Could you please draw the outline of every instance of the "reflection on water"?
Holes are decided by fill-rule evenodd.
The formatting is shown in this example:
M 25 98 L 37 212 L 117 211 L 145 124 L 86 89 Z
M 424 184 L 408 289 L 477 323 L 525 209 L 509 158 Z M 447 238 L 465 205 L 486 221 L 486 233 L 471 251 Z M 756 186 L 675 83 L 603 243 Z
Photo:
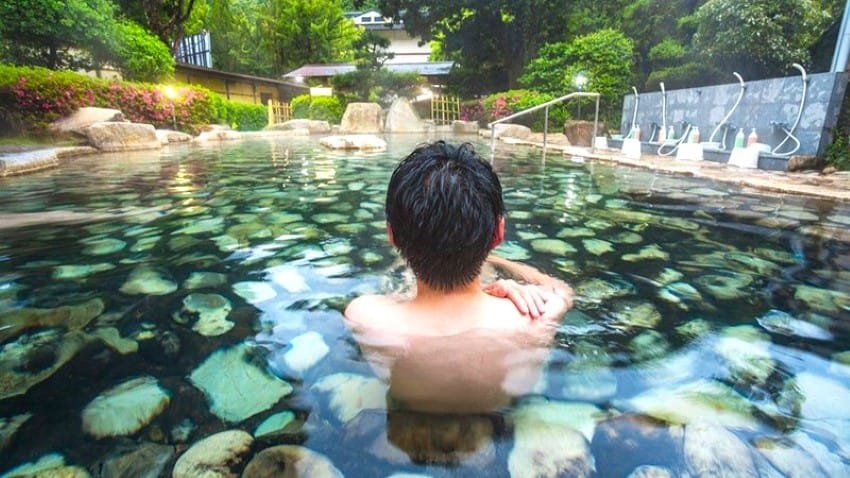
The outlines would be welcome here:
M 387 406 L 387 385 L 369 366 L 342 320 L 341 309 L 355 295 L 402 288 L 405 275 L 384 238 L 383 195 L 393 164 L 417 143 L 412 139 L 393 139 L 388 154 L 351 155 L 325 152 L 308 141 L 244 143 L 168 151 L 159 156 L 128 154 L 81 159 L 49 173 L 0 180 L 0 471 L 31 462 L 22 475 L 45 469 L 81 476 L 138 476 L 138 469 L 190 477 L 223 446 L 234 450 L 234 469 L 252 476 L 298 460 L 326 473 L 365 477 L 417 472 L 437 476 L 524 475 L 673 476 L 732 469 L 735 475 L 848 476 L 850 447 L 850 209 L 842 204 L 781 196 L 754 196 L 711 183 L 592 163 L 579 164 L 522 150 L 496 155 L 508 209 L 508 239 L 497 253 L 527 262 L 570 282 L 579 294 L 576 308 L 565 316 L 533 392 L 497 414 L 448 416 L 406 413 Z

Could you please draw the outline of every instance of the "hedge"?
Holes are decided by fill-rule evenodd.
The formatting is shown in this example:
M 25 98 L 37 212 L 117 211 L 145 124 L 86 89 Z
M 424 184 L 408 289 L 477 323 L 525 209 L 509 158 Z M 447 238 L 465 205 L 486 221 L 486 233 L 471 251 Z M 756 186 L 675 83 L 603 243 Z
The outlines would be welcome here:
M 482 100 L 468 101 L 461 104 L 461 119 L 469 121 L 479 121 L 482 125 L 510 115 L 517 112 L 546 102 L 554 98 L 550 95 L 529 90 L 510 90 L 502 92 L 497 92 L 486 97 Z M 561 130 L 565 122 L 570 117 L 566 104 L 552 105 L 549 110 L 549 124 L 551 132 Z M 516 123 L 526 125 L 536 131 L 543 131 L 545 114 L 543 110 L 539 111 L 516 119 Z
M 323 120 L 336 124 L 340 122 L 344 113 L 344 106 L 340 99 L 334 96 L 320 96 L 312 97 L 308 94 L 295 96 L 290 102 L 293 118 Z
M 0 124 L 15 130 L 36 133 L 44 133 L 51 122 L 75 112 L 78 108 L 92 106 L 119 109 L 129 121 L 152 124 L 158 128 L 172 128 L 175 120 L 178 130 L 196 134 L 207 124 L 224 122 L 244 130 L 259 129 L 266 125 L 266 109 L 261 105 L 231 102 L 204 88 L 195 86 L 174 87 L 177 97 L 173 102 L 168 98 L 162 85 L 143 83 L 104 80 L 68 71 L 56 71 L 38 67 L 18 67 L 0 64 Z

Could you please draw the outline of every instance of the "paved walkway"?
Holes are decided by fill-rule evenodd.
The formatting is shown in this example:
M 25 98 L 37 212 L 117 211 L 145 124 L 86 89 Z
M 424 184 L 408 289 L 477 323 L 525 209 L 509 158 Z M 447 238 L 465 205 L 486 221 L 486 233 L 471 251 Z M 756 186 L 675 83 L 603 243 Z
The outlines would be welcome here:
M 796 173 L 746 169 L 736 167 L 710 161 L 682 161 L 671 158 L 644 154 L 639 160 L 627 158 L 616 150 L 598 150 L 593 152 L 588 148 L 549 143 L 547 150 L 563 152 L 564 155 L 578 156 L 594 160 L 653 170 L 659 172 L 704 178 L 765 192 L 773 192 L 802 195 L 846 202 L 850 202 L 850 172 L 839 172 L 827 175 L 814 172 L 808 173 Z M 519 140 L 508 138 L 504 143 L 542 148 L 542 142 L 537 137 L 530 140 Z

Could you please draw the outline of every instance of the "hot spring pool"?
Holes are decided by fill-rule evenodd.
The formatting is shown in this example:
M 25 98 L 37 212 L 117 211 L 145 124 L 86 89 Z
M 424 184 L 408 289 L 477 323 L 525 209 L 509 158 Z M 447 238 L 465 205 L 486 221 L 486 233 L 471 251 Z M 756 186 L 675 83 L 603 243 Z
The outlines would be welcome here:
M 358 155 L 327 152 L 311 141 L 253 142 L 79 159 L 52 172 L 0 180 L 0 472 L 31 462 L 50 476 L 150 476 L 171 476 L 178 456 L 177 472 L 190 477 L 204 461 L 231 450 L 234 477 L 262 450 L 279 445 L 299 445 L 276 451 L 316 467 L 307 476 L 387 476 L 405 473 L 446 476 L 549 476 L 547 470 L 602 476 L 650 476 L 691 475 L 725 466 L 737 476 L 848 476 L 850 458 L 850 241 L 850 206 L 778 195 L 756 196 L 723 185 L 541 155 L 540 151 L 500 149 L 496 159 L 508 210 L 508 240 L 496 253 L 536 266 L 569 282 L 577 290 L 577 305 L 564 319 L 535 395 L 491 416 L 447 417 L 385 412 L 385 386 L 376 379 L 341 320 L 341 309 L 356 294 L 400 288 L 405 273 L 385 239 L 383 200 L 391 169 L 420 139 L 395 137 L 387 153 Z

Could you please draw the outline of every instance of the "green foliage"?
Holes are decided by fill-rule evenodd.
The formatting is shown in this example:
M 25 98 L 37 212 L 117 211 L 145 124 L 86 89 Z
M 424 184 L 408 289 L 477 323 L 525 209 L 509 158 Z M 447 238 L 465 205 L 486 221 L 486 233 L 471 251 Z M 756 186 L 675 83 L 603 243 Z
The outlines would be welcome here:
M 172 76 L 174 71 L 174 60 L 169 49 L 156 37 L 134 22 L 126 21 L 117 24 L 116 32 L 117 36 L 115 54 L 117 64 L 125 79 L 143 81 L 155 81 Z
M 824 153 L 824 158 L 827 163 L 840 170 L 850 170 L 850 94 L 845 94 L 836 127 L 832 129 L 833 141 Z
M 313 97 L 310 103 L 308 113 L 309 118 L 317 120 L 324 120 L 337 125 L 341 120 L 344 112 L 343 105 L 338 97 Z
M 481 119 L 485 123 L 500 119 L 522 110 L 542 104 L 553 99 L 553 95 L 530 90 L 510 90 L 492 94 L 486 97 L 481 101 L 482 109 Z M 569 117 L 567 106 L 563 104 L 550 106 L 549 119 L 550 129 L 559 130 Z M 525 125 L 536 131 L 544 131 L 545 112 L 542 110 L 517 118 L 514 122 Z M 465 109 L 469 110 L 471 106 L 467 105 Z
M 650 74 L 646 82 L 646 88 L 652 90 L 658 89 L 661 82 L 665 82 L 665 88 L 671 90 L 716 84 L 724 79 L 724 73 L 720 71 L 710 64 L 703 62 L 689 62 L 678 66 L 674 66 L 654 71 Z
M 267 107 L 260 104 L 246 103 L 226 100 L 214 94 L 215 97 L 218 97 L 220 102 L 215 114 L 215 118 L 218 122 L 226 124 L 237 130 L 244 131 L 255 131 L 260 130 L 267 126 L 268 120 L 268 114 Z
M 746 78 L 761 78 L 783 75 L 791 62 L 806 63 L 810 57 L 807 49 L 823 32 L 828 25 L 829 15 L 814 2 L 807 0 L 754 0 L 747 2 L 732 0 L 708 0 L 693 16 L 698 28 L 693 39 L 694 48 L 717 67 L 739 72 Z
M 586 76 L 587 83 L 583 90 L 597 92 L 602 95 L 600 107 L 604 114 L 614 114 L 619 112 L 623 94 L 627 92 L 631 84 L 633 61 L 633 43 L 619 31 L 606 29 L 576 38 L 572 41 L 545 45 L 541 48 L 539 57 L 529 63 L 520 81 L 525 87 L 542 91 L 559 96 L 578 89 L 574 83 L 576 77 L 580 72 Z
M 412 97 L 416 95 L 417 91 L 424 83 L 423 79 L 414 73 L 396 73 L 383 68 L 378 70 L 369 70 L 361 69 L 345 74 L 334 76 L 331 82 L 338 95 L 346 99 L 346 103 L 352 101 L 359 101 L 378 102 L 384 105 L 391 103 L 392 99 L 399 96 Z
M 304 95 L 299 95 L 293 98 L 290 102 L 291 111 L 294 118 L 304 119 L 309 118 L 309 110 L 312 98 L 310 94 L 302 94 Z
M 170 47 L 186 33 L 187 26 L 194 30 L 200 30 L 197 16 L 193 18 L 193 13 L 196 5 L 206 3 L 201 0 L 114 0 L 124 16 L 142 25 L 156 36 L 165 44 Z M 201 10 L 208 9 L 203 4 Z
M 377 34 L 367 29 L 354 44 L 355 52 L 355 64 L 358 69 L 379 70 L 387 60 L 394 58 L 394 54 L 389 52 L 390 40 Z
M 679 62 L 685 57 L 686 53 L 684 46 L 674 39 L 666 38 L 650 49 L 648 56 L 653 65 L 664 66 L 671 66 Z
M 261 105 L 230 102 L 203 88 L 192 86 L 176 87 L 177 98 L 173 100 L 166 97 L 160 85 L 143 83 L 108 81 L 66 71 L 54 71 L 38 67 L 18 67 L 0 64 L 0 122 L 19 130 L 36 133 L 44 132 L 50 123 L 82 107 L 93 106 L 120 109 L 130 121 L 152 124 L 161 128 L 172 128 L 172 111 L 178 129 L 196 134 L 205 125 L 218 122 L 234 123 L 243 130 L 264 128 L 267 120 L 265 108 Z
M 331 123 L 339 123 L 344 112 L 344 106 L 338 97 L 311 97 L 308 93 L 294 97 L 290 102 L 293 118 L 305 118 L 328 121 Z

